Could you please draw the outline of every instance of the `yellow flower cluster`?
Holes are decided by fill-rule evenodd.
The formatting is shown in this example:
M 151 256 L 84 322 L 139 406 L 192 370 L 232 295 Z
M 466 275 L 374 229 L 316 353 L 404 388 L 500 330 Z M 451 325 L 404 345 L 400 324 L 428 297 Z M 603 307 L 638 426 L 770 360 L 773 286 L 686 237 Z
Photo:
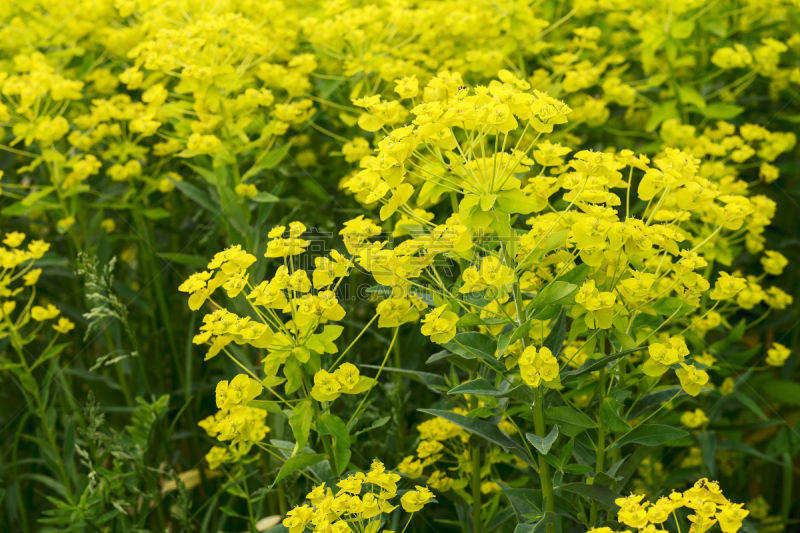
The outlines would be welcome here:
M 745 504 L 734 504 L 724 497 L 718 483 L 703 478 L 699 480 L 688 490 L 683 493 L 674 492 L 668 496 L 663 497 L 654 503 L 648 502 L 641 503 L 644 495 L 631 495 L 614 501 L 620 508 L 617 521 L 627 526 L 651 533 L 661 532 L 660 526 L 667 521 L 672 513 L 677 509 L 685 507 L 694 512 L 688 516 L 692 524 L 692 532 L 703 533 L 718 523 L 723 533 L 736 533 L 742 526 L 742 521 L 750 512 L 741 508 Z M 603 528 L 591 530 L 595 533 L 600 533 Z
M 321 402 L 333 401 L 342 394 L 360 394 L 375 385 L 375 379 L 360 375 L 358 368 L 354 365 L 349 363 L 343 363 L 335 372 L 331 373 L 324 370 L 317 371 L 314 376 L 314 385 L 311 391 L 311 396 L 315 399 Z
M 215 437 L 221 442 L 231 441 L 227 448 L 214 446 L 205 457 L 212 470 L 224 464 L 236 464 L 246 456 L 254 444 L 263 440 L 270 429 L 266 424 L 267 411 L 246 406 L 261 393 L 263 388 L 259 383 L 244 374 L 239 374 L 230 383 L 226 380 L 218 383 L 216 390 L 216 404 L 219 410 L 215 415 L 210 416 L 197 424 L 210 436 Z
M 397 225 L 409 220 L 425 230 L 387 247 L 388 242 L 368 240 L 378 234 L 377 226 L 362 216 L 346 223 L 342 233 L 348 250 L 379 284 L 389 287 L 393 294 L 380 304 L 379 313 L 415 319 L 408 293 L 423 274 L 438 298 L 437 307 L 422 318 L 422 333 L 441 345 L 455 338 L 460 308 L 485 320 L 481 330 L 497 335 L 531 300 L 528 294 L 545 290 L 554 280 L 586 266 L 569 315 L 576 320 L 569 337 L 582 345 L 571 353 L 567 364 L 592 354 L 599 332 L 606 332 L 628 347 L 651 343 L 643 369 L 646 376 L 662 377 L 672 365 L 680 365 L 675 374 L 686 392 L 696 397 L 710 380 L 699 354 L 693 362 L 682 333 L 689 329 L 702 337 L 738 309 L 751 309 L 762 303 L 775 310 L 791 305 L 792 297 L 777 287 L 762 288 L 763 276 L 748 278 L 722 271 L 712 289 L 704 274 L 712 264 L 730 265 L 734 243 L 745 241 L 752 254 L 763 250 L 763 232 L 775 213 L 775 203 L 762 196 L 748 196 L 748 186 L 727 161 L 745 162 L 751 155 L 735 152 L 760 141 L 759 155 L 769 160 L 794 145 L 793 137 L 748 124 L 738 129 L 722 121 L 696 137 L 695 129 L 667 120 L 660 129 L 666 145 L 651 159 L 628 150 L 597 152 L 582 150 L 566 161 L 570 148 L 541 136 L 555 133 L 554 126 L 566 123 L 573 109 L 565 103 L 533 89 L 508 71 L 502 71 L 484 87 L 468 88 L 457 72 L 442 71 L 430 80 L 410 110 L 411 123 L 377 136 L 375 153 L 362 156 L 361 169 L 343 183 L 365 203 L 379 205 L 382 221 L 398 212 Z M 551 381 L 558 388 L 558 363 L 545 351 L 523 353 L 523 342 L 541 342 L 546 334 L 547 318 L 501 353 L 509 370 L 519 365 L 520 379 L 532 386 Z M 433 260 L 440 254 L 461 264 L 459 294 L 480 294 L 480 305 L 453 297 L 437 273 Z M 454 211 L 443 226 L 433 223 L 424 208 L 441 203 L 449 196 Z M 766 274 L 779 275 L 787 262 L 780 253 L 767 250 L 762 262 Z M 667 324 L 683 328 L 665 344 L 649 340 Z M 530 231 L 518 236 L 511 226 L 512 217 L 529 214 Z M 641 218 L 630 214 L 633 194 L 646 204 Z M 526 293 L 510 301 L 510 290 L 515 280 Z M 450 246 L 431 246 L 448 234 Z M 630 187 L 635 175 L 640 177 L 636 192 Z M 400 325 L 404 320 L 385 321 L 383 325 Z M 651 320 L 661 314 L 665 321 Z M 562 189 L 560 201 L 553 198 Z
M 398 507 L 389 502 L 397 496 L 397 482 L 402 478 L 397 474 L 386 470 L 383 464 L 376 459 L 368 472 L 358 472 L 338 482 L 336 493 L 324 483 L 315 487 L 305 496 L 312 505 L 300 505 L 288 512 L 282 524 L 292 533 L 300 533 L 307 529 L 320 533 L 346 533 L 356 528 L 361 531 L 378 532 L 384 519 Z M 421 509 L 434 497 L 426 487 L 416 487 L 415 490 L 406 491 L 401 497 L 401 504 L 404 510 L 412 513 Z
M 468 486 L 471 468 L 468 444 L 470 434 L 453 423 L 441 418 L 433 418 L 420 423 L 417 427 L 420 439 L 415 455 L 406 456 L 397 467 L 398 471 L 411 479 L 420 478 L 428 467 L 434 467 L 427 478 L 427 485 L 432 489 L 439 492 L 447 492 L 452 490 L 465 495 L 464 489 Z M 500 479 L 500 475 L 495 465 L 504 464 L 519 467 L 520 461 L 510 454 L 505 452 L 499 447 L 490 445 L 485 457 L 484 466 L 481 470 L 481 487 L 484 494 L 499 491 L 499 487 L 491 478 Z M 516 428 L 505 419 L 498 425 L 509 434 L 515 434 Z M 464 408 L 456 408 L 452 412 L 463 415 L 468 414 Z M 444 469 L 450 470 L 450 475 Z
M 2 242 L 8 247 L 0 247 L 0 297 L 3 301 L 0 305 L 0 339 L 10 337 L 12 344 L 20 348 L 33 340 L 45 322 L 60 317 L 58 322 L 51 326 L 58 334 L 67 334 L 74 329 L 75 324 L 64 316 L 58 317 L 62 313 L 54 304 L 34 305 L 35 287 L 42 273 L 42 268 L 33 268 L 36 260 L 42 258 L 51 245 L 41 240 L 30 241 L 24 250 L 22 246 L 27 236 L 20 232 L 6 233 Z M 29 302 L 11 319 L 17 308 L 17 303 L 13 298 L 28 288 L 32 288 Z M 23 334 L 22 330 L 32 320 L 37 323 L 35 330 Z

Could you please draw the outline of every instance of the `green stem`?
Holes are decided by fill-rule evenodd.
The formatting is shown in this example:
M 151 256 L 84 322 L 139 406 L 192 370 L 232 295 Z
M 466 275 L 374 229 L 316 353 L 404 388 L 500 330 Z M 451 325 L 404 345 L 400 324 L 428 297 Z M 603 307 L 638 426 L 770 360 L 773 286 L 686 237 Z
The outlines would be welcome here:
M 794 476 L 793 467 L 793 458 L 791 452 L 791 432 L 787 429 L 786 433 L 787 441 L 787 450 L 781 455 L 784 463 L 783 472 L 782 495 L 781 518 L 784 523 L 789 519 L 792 505 L 793 481 Z
M 543 496 L 546 501 L 545 511 L 555 513 L 554 498 L 554 492 L 549 467 L 551 466 L 545 460 L 543 456 L 539 453 L 538 457 L 539 467 L 539 475 Z M 540 387 L 535 388 L 535 402 L 532 408 L 534 423 L 535 434 L 541 438 L 546 437 L 546 426 L 544 418 L 544 411 L 543 407 L 544 401 L 544 394 Z M 546 529 L 547 533 L 555 533 L 555 524 L 549 523 Z
M 324 448 L 329 461 L 329 464 L 334 475 L 338 475 L 338 471 L 335 456 L 333 450 L 331 435 L 321 435 Z M 321 412 L 318 402 L 309 396 L 312 387 L 310 379 L 306 370 L 301 368 L 302 378 L 307 391 L 306 395 L 311 401 L 316 420 L 320 420 Z
M 538 454 L 539 472 L 539 477 L 543 495 L 546 504 L 544 509 L 548 512 L 555 513 L 554 498 L 554 492 L 550 470 L 550 466 L 541 454 Z M 532 408 L 535 433 L 540 438 L 546 437 L 546 425 L 544 417 L 544 394 L 541 386 L 534 389 L 535 399 Z M 518 325 L 522 325 L 527 320 L 526 310 L 522 301 L 521 290 L 517 281 L 513 285 L 513 293 L 517 314 Z M 504 243 L 504 251 L 508 266 L 514 265 L 514 257 L 513 242 L 510 235 Z M 555 523 L 551 522 L 546 527 L 546 533 L 556 533 Z M 523 348 L 526 348 L 526 341 L 523 337 Z
M 605 368 L 601 368 L 599 371 L 598 385 L 599 399 L 597 420 L 598 426 L 598 436 L 596 462 L 595 477 L 599 474 L 604 471 L 605 457 L 605 445 L 606 429 L 605 422 L 600 412 L 605 394 Z M 592 528 L 597 524 L 599 509 L 596 501 L 592 500 L 589 523 L 589 527 Z
M 474 439 L 470 439 L 471 457 L 472 485 L 473 529 L 474 533 L 480 533 L 482 529 L 481 508 L 481 466 L 480 447 L 478 442 Z M 471 395 L 469 401 L 470 412 L 478 408 L 478 399 L 476 395 Z M 477 378 L 476 372 L 470 373 L 470 381 Z

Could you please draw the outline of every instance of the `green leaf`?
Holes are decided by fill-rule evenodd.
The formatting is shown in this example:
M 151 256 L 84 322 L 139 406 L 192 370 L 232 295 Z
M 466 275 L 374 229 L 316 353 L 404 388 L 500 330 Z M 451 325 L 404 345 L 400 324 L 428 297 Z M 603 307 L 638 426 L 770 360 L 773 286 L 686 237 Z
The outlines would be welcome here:
M 688 19 L 690 20 L 680 21 L 673 23 L 670 29 L 670 35 L 676 39 L 685 39 L 689 38 L 692 34 L 694 30 L 695 26 L 695 21 L 692 19 Z
M 273 486 L 290 474 L 309 466 L 316 464 L 326 459 L 326 454 L 320 454 L 300 453 L 288 459 L 282 466 L 275 480 L 272 485 Z
M 546 412 L 547 417 L 554 421 L 559 423 L 560 430 L 566 435 L 570 437 L 577 435 L 586 430 L 596 428 L 597 424 L 593 420 L 583 413 L 568 406 L 557 406 L 548 408 Z
M 448 390 L 447 384 L 444 378 L 436 374 L 425 372 L 388 367 L 383 367 L 383 372 L 392 372 L 403 376 L 423 384 L 433 391 L 439 393 Z M 377 365 L 359 365 L 363 368 L 381 369 L 381 367 Z
M 716 479 L 716 449 L 717 439 L 715 431 L 702 431 L 697 436 L 702 452 L 703 462 L 702 467 L 702 471 L 705 477 L 712 479 Z
M 554 425 L 549 434 L 543 438 L 530 433 L 526 433 L 526 438 L 540 454 L 547 455 L 558 437 L 559 433 L 558 426 Z
M 580 368 L 564 372 L 560 375 L 562 380 L 579 376 L 596 370 L 605 367 L 610 362 L 614 361 L 631 353 L 643 350 L 647 347 L 640 347 L 629 350 L 626 350 L 597 359 L 588 359 Z
M 555 520 L 555 513 L 551 512 L 545 512 L 541 519 L 534 523 L 520 523 L 515 527 L 514 533 L 545 533 L 548 525 L 552 524 Z
M 692 104 L 701 109 L 706 109 L 706 103 L 704 99 L 700 93 L 695 89 L 689 86 L 679 86 L 679 94 L 681 101 L 685 104 Z
M 370 426 L 355 433 L 353 437 L 357 436 L 383 426 L 391 420 L 391 416 L 387 416 L 381 418 L 377 420 Z
M 497 359 L 495 355 L 497 348 L 497 341 L 482 333 L 476 332 L 467 332 L 457 334 L 452 341 L 440 345 L 451 352 L 467 359 L 479 359 L 496 371 L 501 372 L 506 372 L 505 365 Z
M 317 432 L 321 435 L 331 435 L 334 440 L 334 453 L 336 465 L 336 475 L 340 475 L 346 470 L 350 460 L 351 454 L 350 446 L 351 441 L 348 429 L 344 422 L 337 416 L 330 414 L 324 414 L 319 417 L 317 421 Z
M 768 418 L 760 407 L 749 397 L 740 391 L 740 390 L 736 390 L 730 395 L 741 403 L 762 420 L 768 420 Z
M 210 198 L 206 192 L 195 186 L 185 181 L 178 181 L 170 178 L 174 185 L 185 195 L 199 205 L 215 215 L 219 212 L 220 208 Z
M 241 177 L 241 181 L 245 181 L 261 172 L 262 170 L 275 168 L 285 157 L 291 147 L 291 143 L 287 143 L 273 150 L 262 155 L 252 167 Z
M 509 450 L 529 464 L 532 464 L 524 448 L 505 433 L 495 424 L 485 421 L 458 414 L 450 411 L 446 411 L 431 409 L 419 409 L 418 411 L 445 419 L 474 434 L 490 442 Z
M 664 388 L 651 393 L 647 394 L 640 399 L 637 405 L 637 411 L 633 413 L 628 412 L 626 419 L 635 420 L 644 414 L 649 410 L 657 407 L 680 394 L 686 394 L 681 392 L 681 385 Z
M 45 187 L 37 191 L 32 192 L 19 202 L 24 206 L 29 207 L 34 206 L 39 200 L 47 196 L 55 190 L 55 187 Z
M 145 217 L 151 220 L 160 220 L 165 218 L 169 218 L 170 214 L 167 210 L 159 207 L 155 208 L 145 209 L 140 212 Z
M 609 430 L 613 432 L 626 432 L 631 430 L 631 426 L 618 414 L 618 405 L 616 400 L 610 396 L 603 399 L 601 407 L 601 415 Z
M 488 317 L 482 318 L 474 313 L 468 313 L 461 317 L 460 317 L 457 323 L 457 327 L 472 327 L 482 325 L 492 325 L 508 323 L 508 319 L 503 317 Z
M 782 403 L 795 406 L 800 406 L 800 383 L 789 381 L 774 380 L 768 382 L 763 389 L 770 394 L 774 398 Z
M 321 333 L 313 334 L 306 343 L 306 346 L 310 349 L 318 353 L 337 353 L 338 349 L 334 342 L 334 341 L 340 337 L 344 329 L 343 326 L 333 325 L 326 325 Z
M 285 416 L 279 405 L 280 404 L 276 401 L 251 400 L 247 405 L 248 407 L 260 409 L 267 411 L 280 416 Z
M 254 201 L 261 203 L 275 203 L 280 202 L 280 198 L 266 191 L 262 191 L 257 194 L 251 198 Z
M 7 216 L 22 216 L 34 209 L 34 208 L 44 210 L 53 210 L 62 209 L 59 203 L 40 201 L 34 206 L 26 206 L 21 202 L 17 202 L 9 206 L 2 209 L 1 214 Z
M 527 336 L 530 330 L 531 326 L 531 321 L 527 320 L 514 330 L 509 340 L 508 344 L 510 345 Z
M 522 383 L 510 389 L 501 396 L 515 399 L 527 405 L 532 405 L 535 401 L 535 395 L 532 389 L 526 384 Z
M 530 310 L 543 308 L 549 305 L 560 303 L 566 300 L 578 290 L 578 286 L 573 284 L 562 281 L 553 281 L 544 287 L 530 303 L 527 308 Z
M 448 391 L 448 395 L 460 395 L 464 394 L 497 397 L 502 396 L 506 394 L 498 390 L 487 380 L 483 378 L 479 378 L 459 385 Z
M 588 275 L 590 268 L 587 264 L 581 264 L 567 272 L 554 281 L 570 283 L 579 286 L 583 283 Z
M 38 358 L 30 368 L 31 372 L 35 368 L 41 364 L 54 357 L 60 354 L 66 347 L 72 345 L 71 341 L 66 343 L 64 343 L 52 346 L 43 354 Z
M 589 485 L 585 483 L 569 483 L 555 488 L 561 490 L 578 494 L 590 500 L 597 502 L 601 507 L 613 513 L 617 512 L 619 508 L 614 502 L 615 499 L 621 498 L 620 494 L 608 488 L 601 485 Z
M 18 377 L 24 389 L 30 393 L 35 396 L 39 394 L 39 388 L 37 383 L 35 379 L 31 374 L 21 370 L 18 374 Z
M 768 455 L 761 452 L 755 448 L 746 444 L 732 440 L 725 440 L 717 442 L 717 449 L 722 450 L 732 450 L 747 454 L 778 465 L 785 466 L 784 463 L 773 458 Z
M 565 335 L 566 335 L 566 312 L 565 308 L 562 308 L 556 320 L 551 326 L 551 330 L 548 334 L 543 343 L 543 346 L 550 349 L 554 357 L 558 357 L 563 347 Z
M 206 258 L 195 255 L 176 253 L 157 253 L 158 257 L 165 259 L 171 263 L 181 264 L 194 267 L 201 270 L 206 270 L 209 260 Z
M 591 466 L 575 463 L 563 466 L 562 470 L 567 473 L 572 474 L 582 475 L 593 471 L 595 469 Z
M 506 496 L 517 514 L 519 519 L 524 519 L 521 514 L 541 514 L 541 510 L 544 506 L 542 491 L 538 489 L 516 489 L 508 488 L 501 482 L 502 494 Z M 570 500 L 569 500 L 557 494 L 555 496 L 555 510 L 557 514 L 574 518 L 579 511 Z
M 557 461 L 558 461 L 558 469 L 563 471 L 564 467 L 566 467 L 569 461 L 573 454 L 574 449 L 575 439 L 571 438 L 566 445 L 562 447 L 559 453 Z
M 648 132 L 654 132 L 662 122 L 672 118 L 679 119 L 680 115 L 677 109 L 677 101 L 671 99 L 652 110 L 651 115 L 646 124 L 645 129 Z
M 456 335 L 452 341 L 440 345 L 451 352 L 468 359 L 480 356 L 475 352 L 479 352 L 488 356 L 494 357 L 497 347 L 497 342 L 487 335 L 477 332 L 464 332 Z
M 294 455 L 304 448 L 307 443 L 313 419 L 313 408 L 311 399 L 305 399 L 296 404 L 289 419 L 289 423 L 296 442 L 293 453 Z
M 742 113 L 745 109 L 744 107 L 730 104 L 715 103 L 707 105 L 703 111 L 703 114 L 709 118 L 726 120 L 734 118 Z
M 696 307 L 690 305 L 678 298 L 672 297 L 668 297 L 660 299 L 653 304 L 652 303 L 652 308 L 658 313 L 665 316 L 672 316 L 675 318 L 681 317 L 696 309 Z
M 656 446 L 688 436 L 689 433 L 680 429 L 671 426 L 658 424 L 647 424 L 638 426 L 629 433 L 624 435 L 610 446 L 610 449 L 633 443 L 651 447 Z

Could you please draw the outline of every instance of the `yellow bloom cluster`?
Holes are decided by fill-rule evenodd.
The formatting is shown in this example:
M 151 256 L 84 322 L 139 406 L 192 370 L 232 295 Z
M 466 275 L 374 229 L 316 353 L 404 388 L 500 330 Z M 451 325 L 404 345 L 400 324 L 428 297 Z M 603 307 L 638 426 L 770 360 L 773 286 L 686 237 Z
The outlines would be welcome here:
M 327 401 L 333 401 L 342 394 L 360 394 L 375 385 L 375 379 L 360 375 L 358 368 L 354 365 L 349 363 L 343 363 L 335 372 L 331 373 L 324 370 L 318 371 L 314 376 L 314 385 L 311 391 L 311 396 L 320 402 Z
M 415 455 L 406 456 L 397 467 L 398 471 L 411 479 L 420 478 L 428 467 L 434 467 L 427 479 L 427 485 L 432 489 L 439 492 L 447 492 L 452 490 L 465 495 L 464 489 L 468 486 L 471 468 L 468 444 L 470 434 L 453 423 L 441 418 L 431 418 L 416 426 L 420 439 Z M 495 465 L 501 464 L 519 466 L 520 461 L 510 454 L 505 452 L 499 447 L 490 444 L 485 457 L 484 466 L 481 470 L 482 488 L 484 493 L 495 492 L 501 490 L 491 478 L 500 479 L 499 472 Z M 510 435 L 517 431 L 512 424 L 505 420 L 500 423 L 500 427 Z M 457 414 L 466 415 L 468 411 L 459 407 L 452 410 Z M 444 469 L 450 470 L 449 475 Z
M 699 135 L 671 119 L 660 127 L 665 146 L 651 159 L 628 150 L 578 151 L 570 161 L 564 158 L 572 149 L 542 135 L 557 135 L 553 127 L 567 122 L 572 112 L 570 105 L 539 92 L 504 69 L 488 85 L 469 89 L 456 71 L 442 71 L 431 78 L 410 110 L 411 124 L 399 126 L 376 138 L 375 153 L 362 156 L 359 170 L 343 184 L 366 204 L 379 204 L 382 221 L 398 212 L 397 225 L 409 220 L 425 230 L 394 242 L 368 240 L 378 235 L 377 226 L 362 216 L 345 223 L 342 233 L 348 250 L 379 284 L 389 287 L 393 295 L 380 304 L 379 313 L 414 317 L 408 295 L 415 279 L 427 274 L 438 296 L 437 307 L 422 318 L 422 333 L 441 345 L 456 337 L 459 308 L 483 318 L 482 330 L 496 335 L 532 300 L 525 295 L 509 300 L 510 290 L 516 280 L 526 293 L 539 293 L 560 277 L 583 270 L 569 315 L 577 321 L 570 333 L 571 343 L 583 343 L 569 355 L 568 364 L 591 355 L 599 332 L 613 336 L 626 347 L 649 343 L 649 357 L 642 368 L 647 376 L 662 377 L 673 364 L 684 391 L 696 397 L 710 380 L 699 354 L 693 362 L 682 333 L 689 329 L 702 337 L 738 309 L 751 309 L 760 304 L 779 310 L 792 302 L 792 297 L 777 287 L 762 288 L 762 278 L 722 272 L 712 288 L 704 273 L 712 264 L 731 265 L 734 242 L 745 241 L 752 254 L 763 250 L 763 232 L 775 213 L 775 203 L 762 196 L 749 196 L 747 184 L 736 178 L 738 170 L 727 162 L 744 161 L 751 156 L 735 152 L 760 141 L 759 156 L 770 160 L 794 145 L 793 137 L 748 124 L 738 129 L 722 120 Z M 531 327 L 527 339 L 518 339 L 501 354 L 509 370 L 519 365 L 520 379 L 534 387 L 545 381 L 558 388 L 559 365 L 544 351 L 523 353 L 523 342 L 541 342 L 546 334 L 546 316 L 540 329 Z M 480 294 L 481 305 L 456 300 L 439 278 L 433 260 L 439 254 L 461 264 L 459 294 Z M 443 226 L 433 223 L 425 208 L 450 197 L 454 211 Z M 787 263 L 781 254 L 767 250 L 762 262 L 766 273 L 778 275 Z M 668 323 L 684 330 L 664 343 L 649 340 Z M 519 236 L 511 226 L 511 217 L 528 214 L 531 230 Z M 630 214 L 633 194 L 646 204 L 640 218 Z M 450 246 L 429 246 L 447 233 Z M 630 187 L 635 176 L 640 177 L 636 192 Z M 404 320 L 386 321 L 381 326 L 402 324 Z M 725 301 L 724 314 L 716 310 Z
M 300 533 L 307 529 L 320 533 L 346 533 L 356 528 L 361 531 L 378 532 L 384 519 L 398 507 L 389 502 L 397 496 L 397 482 L 402 478 L 397 474 L 386 470 L 383 464 L 376 459 L 368 472 L 358 472 L 336 483 L 338 489 L 336 493 L 324 483 L 316 486 L 305 496 L 312 505 L 300 505 L 288 512 L 282 524 L 292 533 Z M 414 490 L 406 491 L 401 498 L 401 504 L 404 510 L 412 513 L 418 511 L 434 497 L 426 487 L 418 487 Z
M 43 305 L 33 305 L 35 294 L 35 287 L 42 273 L 42 268 L 33 268 L 35 260 L 42 258 L 51 245 L 41 240 L 30 241 L 24 250 L 22 246 L 27 236 L 20 232 L 6 233 L 2 242 L 9 248 L 0 247 L 0 297 L 3 301 L 0 305 L 0 339 L 10 337 L 13 344 L 19 347 L 31 342 L 42 326 L 44 322 L 52 320 L 59 316 L 61 312 L 56 306 L 50 303 Z M 62 316 L 52 327 L 57 333 L 67 334 L 75 328 L 74 322 Z M 13 298 L 21 293 L 28 287 L 32 288 L 29 302 L 16 314 L 17 303 Z M 22 333 L 22 329 L 32 320 L 38 323 L 33 333 Z M 12 319 L 13 314 L 18 315 Z
M 224 464 L 236 464 L 246 456 L 254 444 L 263 440 L 270 429 L 266 424 L 267 411 L 246 406 L 247 404 L 261 393 L 263 388 L 259 383 L 244 374 L 239 374 L 231 382 L 225 381 L 219 382 L 216 389 L 216 405 L 220 409 L 215 415 L 210 416 L 197 424 L 209 435 L 223 442 L 230 441 L 230 446 L 224 447 L 214 446 L 205 457 L 212 471 Z
M 661 525 L 668 520 L 671 514 L 677 509 L 685 507 L 694 512 L 688 516 L 692 524 L 692 532 L 703 533 L 718 523 L 723 533 L 734 533 L 742 527 L 742 521 L 750 512 L 741 508 L 745 504 L 734 504 L 724 497 L 718 483 L 703 478 L 699 480 L 688 490 L 681 494 L 676 492 L 661 498 L 654 503 L 648 502 L 641 503 L 644 495 L 632 495 L 614 501 L 620 508 L 617 521 L 627 526 L 651 533 L 656 533 Z M 603 529 L 593 529 L 594 533 L 598 533 Z

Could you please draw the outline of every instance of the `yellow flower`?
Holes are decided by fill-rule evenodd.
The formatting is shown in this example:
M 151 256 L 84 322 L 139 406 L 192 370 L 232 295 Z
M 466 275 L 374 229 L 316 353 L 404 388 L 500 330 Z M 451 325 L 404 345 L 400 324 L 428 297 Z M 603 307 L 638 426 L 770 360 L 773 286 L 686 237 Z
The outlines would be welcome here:
M 532 387 L 538 387 L 543 381 L 550 386 L 559 383 L 559 367 L 557 359 L 553 356 L 551 350 L 546 347 L 542 347 L 537 351 L 535 347 L 529 345 L 522 353 L 518 361 L 521 376 L 525 383 Z
M 729 395 L 734 392 L 735 388 L 735 381 L 733 377 L 728 376 L 724 379 L 722 384 L 719 388 L 719 392 L 724 396 Z
M 245 198 L 251 198 L 257 195 L 259 191 L 254 184 L 249 184 L 241 183 L 235 186 L 235 191 L 238 196 Z
M 402 462 L 398 465 L 397 470 L 411 479 L 414 479 L 422 475 L 423 469 L 421 462 L 415 458 L 416 457 L 412 455 L 404 458 Z
M 780 275 L 788 264 L 788 260 L 780 252 L 767 250 L 764 255 L 767 255 L 760 260 L 765 272 L 769 274 L 777 276 Z
M 283 526 L 287 527 L 290 533 L 301 533 L 311 521 L 314 515 L 314 511 L 309 505 L 301 505 L 303 506 L 298 506 L 286 513 L 287 517 L 282 522 Z
M 704 411 L 700 409 L 696 409 L 694 412 L 688 411 L 681 416 L 680 421 L 687 427 L 692 428 L 696 428 L 706 424 L 709 420 Z
M 22 233 L 14 231 L 16 232 L 6 233 L 5 238 L 2 242 L 11 248 L 15 248 L 21 245 L 26 237 L 26 235 Z
M 429 476 L 428 481 L 429 486 L 435 490 L 442 492 L 446 492 L 452 489 L 454 480 L 439 470 L 435 471 Z
M 333 401 L 341 395 L 341 390 L 342 386 L 333 374 L 331 374 L 324 370 L 319 370 L 314 376 L 314 385 L 311 391 L 312 397 L 318 401 Z
M 214 135 L 203 135 L 199 133 L 193 133 L 189 138 L 187 142 L 187 150 L 204 154 L 210 154 L 218 151 L 222 145 L 222 141 Z
M 220 381 L 216 388 L 216 404 L 219 409 L 229 409 L 234 406 L 239 405 L 245 405 L 258 396 L 263 390 L 262 385 L 245 374 L 238 374 L 230 383 L 226 380 Z
M 58 332 L 64 334 L 68 334 L 75 326 L 73 322 L 64 317 L 61 317 L 56 325 L 53 325 L 53 329 Z
M 401 498 L 401 505 L 406 512 L 415 512 L 421 510 L 435 495 L 426 487 L 416 486 L 415 490 L 407 491 Z
M 433 342 L 440 344 L 448 342 L 454 338 L 456 333 L 456 324 L 460 318 L 454 312 L 447 310 L 447 305 L 442 305 L 427 314 L 422 320 L 421 334 L 429 336 Z
M 786 361 L 791 354 L 791 350 L 782 344 L 776 342 L 767 352 L 766 363 L 771 366 L 779 367 L 784 365 Z
M 116 228 L 116 225 L 114 220 L 110 218 L 107 218 L 100 222 L 100 227 L 104 229 L 106 233 L 110 234 L 114 232 Z
M 41 306 L 34 306 L 31 310 L 31 318 L 37 321 L 41 321 L 48 320 L 54 318 L 60 314 L 60 310 L 53 305 L 48 303 L 47 309 Z
M 693 365 L 687 365 L 683 363 L 680 363 L 682 369 L 677 370 L 676 373 L 683 389 L 686 393 L 692 396 L 696 396 L 701 392 L 702 388 L 709 380 L 709 376 L 705 371 L 696 369 Z
M 36 284 L 42 272 L 42 268 L 31 270 L 23 276 L 24 284 L 27 286 L 31 286 Z
M 724 300 L 732 298 L 747 286 L 747 282 L 745 279 L 731 276 L 725 272 L 721 272 L 713 290 L 709 296 L 712 300 Z
M 499 492 L 501 488 L 498 483 L 492 481 L 488 481 L 481 484 L 480 490 L 484 495 Z
M 71 216 L 58 220 L 57 225 L 59 231 L 63 233 L 70 229 L 75 223 L 75 218 Z
M 750 511 L 742 509 L 743 504 L 735 504 L 728 502 L 721 506 L 717 515 L 716 516 L 721 530 L 725 533 L 736 533 L 742 526 L 742 520 L 750 514 Z

